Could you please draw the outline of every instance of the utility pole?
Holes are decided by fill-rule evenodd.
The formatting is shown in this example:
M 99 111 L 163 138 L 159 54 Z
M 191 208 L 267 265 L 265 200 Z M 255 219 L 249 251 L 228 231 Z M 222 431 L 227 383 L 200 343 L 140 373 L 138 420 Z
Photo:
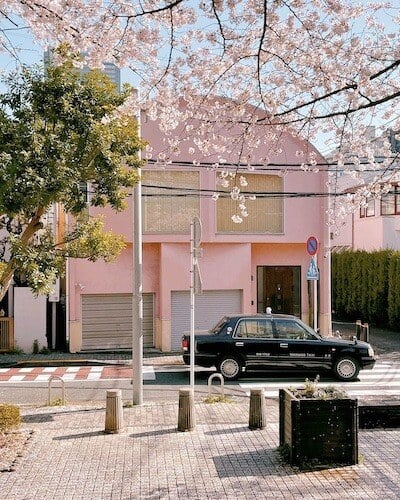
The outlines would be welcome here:
M 143 308 L 142 285 L 142 197 L 141 174 L 141 169 L 139 166 L 138 171 L 138 181 L 133 190 L 133 241 L 132 245 L 133 255 L 133 271 L 134 277 L 133 282 L 132 319 L 132 375 L 133 397 L 133 404 L 138 405 L 143 405 L 143 375 L 142 371 L 143 363 Z M 137 120 L 138 122 L 138 135 L 141 136 L 140 117 L 140 109 L 139 107 Z M 141 156 L 139 151 L 139 158 Z

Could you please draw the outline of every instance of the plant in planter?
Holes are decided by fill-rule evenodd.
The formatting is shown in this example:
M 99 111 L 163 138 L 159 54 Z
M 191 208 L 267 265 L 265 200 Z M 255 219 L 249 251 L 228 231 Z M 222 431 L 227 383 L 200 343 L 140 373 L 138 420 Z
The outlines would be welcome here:
M 358 428 L 357 399 L 350 399 L 346 393 L 331 386 L 324 388 L 318 386 L 319 376 L 313 381 L 306 379 L 304 387 L 283 389 L 279 390 L 280 432 L 280 448 L 284 450 L 289 462 L 293 464 L 306 465 L 354 464 L 358 463 Z

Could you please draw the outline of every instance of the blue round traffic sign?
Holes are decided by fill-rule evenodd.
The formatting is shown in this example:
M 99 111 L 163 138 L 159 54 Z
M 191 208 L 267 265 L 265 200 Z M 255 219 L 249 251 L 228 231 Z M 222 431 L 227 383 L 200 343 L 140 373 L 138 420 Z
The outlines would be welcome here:
M 316 237 L 312 236 L 310 236 L 307 240 L 306 246 L 308 254 L 312 256 L 316 254 L 318 250 L 318 241 Z

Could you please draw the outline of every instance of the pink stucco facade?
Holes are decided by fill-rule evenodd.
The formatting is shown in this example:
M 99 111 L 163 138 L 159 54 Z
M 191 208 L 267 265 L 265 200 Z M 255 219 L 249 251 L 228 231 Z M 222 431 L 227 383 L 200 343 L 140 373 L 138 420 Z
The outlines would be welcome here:
M 392 205 L 394 213 L 390 214 L 383 213 L 381 199 L 370 200 L 370 204 L 371 209 L 368 211 L 359 207 L 342 222 L 340 229 L 337 233 L 332 234 L 331 246 L 334 251 L 339 251 L 343 249 L 356 250 L 364 250 L 370 252 L 385 249 L 400 250 L 400 209 L 397 203 Z M 392 195 L 393 197 L 398 195 Z
M 217 290 L 220 297 L 227 291 L 237 291 L 241 298 L 241 313 L 257 313 L 260 290 L 259 277 L 263 268 L 299 269 L 300 316 L 308 323 L 310 318 L 310 298 L 309 283 L 306 278 L 310 257 L 306 251 L 306 239 L 313 234 L 320 242 L 317 258 L 320 275 L 318 283 L 318 325 L 323 333 L 328 334 L 330 330 L 330 259 L 328 251 L 329 231 L 326 222 L 326 197 L 285 198 L 283 204 L 283 231 L 278 234 L 254 233 L 222 233 L 217 231 L 216 203 L 209 197 L 201 197 L 199 217 L 202 223 L 202 254 L 200 264 L 204 292 Z M 189 292 L 190 284 L 190 226 L 184 234 L 143 233 L 143 293 L 153 294 L 153 346 L 167 352 L 172 349 L 175 332 L 171 331 L 175 323 L 173 297 L 176 292 Z M 81 350 L 85 333 L 82 304 L 85 295 L 91 296 L 133 293 L 133 269 L 132 246 L 133 235 L 132 196 L 128 200 L 128 208 L 125 212 L 117 214 L 108 209 L 102 211 L 106 219 L 106 227 L 125 236 L 128 245 L 116 262 L 110 264 L 73 260 L 68 264 L 69 292 L 69 344 L 72 352 Z M 282 152 L 275 156 L 272 161 L 288 164 L 287 172 L 282 176 L 283 192 L 316 193 L 326 192 L 326 173 L 306 173 L 289 165 L 300 163 L 296 151 L 305 147 L 305 143 L 301 143 L 288 134 L 280 138 Z M 153 122 L 142 120 L 142 135 L 153 147 L 154 155 L 164 147 L 161 134 Z M 200 185 L 202 189 L 216 190 L 215 171 L 199 168 Z M 187 146 L 179 154 L 180 161 L 191 161 Z M 168 168 L 180 170 L 185 167 L 174 166 Z M 255 151 L 255 159 L 263 151 Z M 90 209 L 92 214 L 97 214 L 97 210 Z

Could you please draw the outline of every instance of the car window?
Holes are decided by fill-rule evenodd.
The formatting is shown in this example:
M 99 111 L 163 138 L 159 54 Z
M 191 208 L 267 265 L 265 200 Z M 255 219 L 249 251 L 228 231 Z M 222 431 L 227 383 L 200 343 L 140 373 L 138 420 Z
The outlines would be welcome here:
M 235 337 L 246 338 L 273 338 L 272 328 L 272 324 L 269 319 L 259 318 L 242 318 L 238 323 L 236 328 Z
M 311 340 L 316 338 L 307 331 L 299 324 L 295 321 L 289 320 L 275 320 L 276 333 L 279 339 L 292 339 Z
M 226 317 L 222 317 L 218 322 L 210 331 L 210 333 L 219 333 L 228 321 L 228 318 Z

